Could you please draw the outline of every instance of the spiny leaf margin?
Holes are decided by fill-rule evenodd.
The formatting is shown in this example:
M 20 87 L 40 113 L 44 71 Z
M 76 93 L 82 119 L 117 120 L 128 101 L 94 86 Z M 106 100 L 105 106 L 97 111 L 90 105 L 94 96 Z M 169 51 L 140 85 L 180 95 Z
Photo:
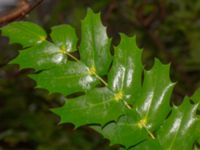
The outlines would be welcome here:
M 180 135 L 178 140 L 173 138 L 174 134 L 170 136 L 166 133 L 168 126 L 176 125 L 176 120 L 179 116 L 173 118 L 173 114 L 186 114 L 194 121 L 187 126 L 188 131 L 196 131 L 197 135 L 191 135 L 187 132 L 190 137 L 190 144 L 180 147 L 177 143 L 169 148 L 176 149 L 191 149 L 191 146 L 199 136 L 199 130 L 197 130 L 199 123 L 199 118 L 196 117 L 196 111 L 198 104 L 192 106 L 186 98 L 180 107 L 169 107 L 169 101 L 174 85 L 168 78 L 169 74 L 169 67 L 162 65 L 157 59 L 153 68 L 149 71 L 145 71 L 143 85 L 142 82 L 142 72 L 141 53 L 135 44 L 135 38 L 129 37 L 121 34 L 121 41 L 119 45 L 115 47 L 114 59 L 110 72 L 108 69 L 112 60 L 110 53 L 110 40 L 107 36 L 105 28 L 101 23 L 99 14 L 95 14 L 89 9 L 86 17 L 82 22 L 82 34 L 81 45 L 79 50 L 80 54 L 80 61 L 69 52 L 74 52 L 76 47 L 77 39 L 74 33 L 70 35 L 69 32 L 74 32 L 74 29 L 67 25 L 59 26 L 52 28 L 52 32 L 51 36 L 54 43 L 46 41 L 47 36 L 44 30 L 37 25 L 29 22 L 16 22 L 0 29 L 3 35 L 10 37 L 12 43 L 18 43 L 27 49 L 18 56 L 12 63 L 16 63 L 20 64 L 21 68 L 33 68 L 42 72 L 30 76 L 37 81 L 39 87 L 48 89 L 51 92 L 59 92 L 66 95 L 72 94 L 76 92 L 84 91 L 86 93 L 73 99 L 66 100 L 64 107 L 53 109 L 54 112 L 61 116 L 62 123 L 69 122 L 75 123 L 76 127 L 88 124 L 99 124 L 102 126 L 90 126 L 110 140 L 112 144 L 121 144 L 127 148 L 136 145 L 133 149 L 153 149 L 157 147 L 165 149 L 171 142 L 163 142 L 162 138 L 169 139 L 175 139 L 174 142 L 181 142 L 187 143 L 187 136 Z M 26 54 L 30 56 L 34 54 L 34 50 L 44 52 L 40 57 L 47 56 L 46 51 L 50 59 L 46 62 L 38 63 L 37 59 L 29 64 L 26 60 L 33 60 L 34 56 L 30 59 L 25 59 Z M 79 73 L 83 73 L 84 79 L 78 78 L 74 80 L 73 85 L 68 79 L 57 81 L 49 76 L 55 72 L 59 72 L 58 78 L 62 78 L 66 75 L 71 77 L 75 76 Z M 75 73 L 71 74 L 68 69 L 73 67 L 73 64 L 79 66 L 83 66 L 84 69 L 80 69 L 70 70 Z M 70 37 L 58 37 L 63 27 L 69 27 L 62 30 Z M 43 82 L 47 76 L 48 80 L 52 79 L 56 81 L 49 84 Z M 104 88 L 95 87 L 100 81 L 104 84 Z M 108 75 L 108 83 L 105 82 L 101 75 Z M 190 98 L 197 102 L 199 93 Z M 69 82 L 69 86 L 63 90 L 65 82 Z M 12 35 L 16 33 L 22 34 L 21 38 Z M 66 39 L 71 42 L 72 47 L 65 43 Z M 192 121 L 188 119 L 183 126 Z M 69 55 L 75 62 L 68 60 Z M 74 110 L 77 109 L 76 113 L 72 113 L 70 109 Z M 187 111 L 185 102 L 191 111 Z M 97 94 L 100 100 L 95 101 Z M 91 57 L 87 58 L 87 53 L 91 54 Z M 125 84 L 132 80 L 131 84 Z M 140 134 L 141 136 L 134 135 L 136 133 Z M 159 119 L 156 119 L 161 112 Z M 97 67 L 103 63 L 102 67 Z M 79 81 L 83 81 L 81 86 Z M 58 83 L 64 82 L 60 86 Z M 172 111 L 171 115 L 166 115 Z M 52 60 L 61 60 L 56 62 Z M 35 31 L 34 35 L 31 31 Z M 33 34 L 33 38 L 29 37 Z M 105 92 L 100 93 L 105 90 L 108 94 Z M 101 53 L 102 49 L 105 52 Z M 136 137 L 135 142 L 133 139 Z M 59 86 L 55 86 L 57 83 Z

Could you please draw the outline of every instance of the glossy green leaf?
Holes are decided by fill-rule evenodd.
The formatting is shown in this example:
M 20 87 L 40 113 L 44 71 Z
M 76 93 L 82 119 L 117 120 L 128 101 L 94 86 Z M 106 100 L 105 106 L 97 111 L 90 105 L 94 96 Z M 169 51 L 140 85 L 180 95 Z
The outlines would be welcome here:
M 16 43 L 20 44 L 24 47 L 32 46 L 38 44 L 42 42 L 46 39 L 46 32 L 39 26 L 33 23 L 22 21 L 18 22 L 15 22 L 8 25 L 2 28 L 1 27 L 2 35 L 6 36 L 10 38 L 10 43 Z
M 40 44 L 34 46 L 21 51 L 20 52 L 19 56 L 10 62 L 12 64 L 19 64 L 21 69 L 28 68 L 33 68 L 36 70 L 48 69 L 56 65 L 56 66 L 61 64 L 65 65 L 67 62 L 67 56 L 64 54 L 60 52 L 60 48 L 51 43 L 47 41 L 45 41 Z
M 135 37 L 129 37 L 120 33 L 121 40 L 119 45 L 115 46 L 113 60 L 110 51 L 111 38 L 110 40 L 106 33 L 106 29 L 102 24 L 100 18 L 100 14 L 96 14 L 89 9 L 86 16 L 81 23 L 81 34 L 80 47 L 77 47 L 77 38 L 75 30 L 70 25 L 61 25 L 53 27 L 50 35 L 52 42 L 45 40 L 46 34 L 40 26 L 27 22 L 17 22 L 1 28 L 3 35 L 8 36 L 12 43 L 18 43 L 27 48 L 21 51 L 17 57 L 10 63 L 15 64 L 19 64 L 21 69 L 26 68 L 34 68 L 37 72 L 29 76 L 37 82 L 37 88 L 42 88 L 46 89 L 51 93 L 57 92 L 67 96 L 65 103 L 62 107 L 52 109 L 61 119 L 60 123 L 72 123 L 77 127 L 84 125 L 88 125 L 100 133 L 106 138 L 109 139 L 111 144 L 121 144 L 123 149 L 136 150 L 191 150 L 193 145 L 200 137 L 200 121 L 199 116 L 196 112 L 199 104 L 200 93 L 199 90 L 190 98 L 185 98 L 184 102 L 179 106 L 170 106 L 171 95 L 175 84 L 171 81 L 169 76 L 170 66 L 162 64 L 159 60 L 156 59 L 153 66 L 150 70 L 144 70 L 141 59 L 142 55 L 142 51 L 137 46 Z M 77 51 L 75 56 L 71 52 Z M 194 104 L 190 104 L 191 99 Z M 76 57 L 80 55 L 80 59 Z M 22 36 L 15 36 L 18 34 Z
M 113 63 L 111 70 L 108 74 L 108 84 L 109 88 L 116 92 L 120 92 L 124 94 L 123 98 L 130 102 L 132 104 L 133 104 L 135 100 L 139 97 L 141 89 L 141 81 L 143 68 L 141 60 L 142 51 L 136 46 L 136 38 L 134 37 L 127 37 L 126 35 L 122 34 L 121 35 L 121 40 L 119 45 L 115 47 L 115 53 Z
M 115 123 L 111 123 L 106 126 L 101 130 L 97 130 L 103 134 L 105 138 L 112 139 L 111 142 L 113 144 L 121 144 L 128 148 L 129 147 L 143 141 L 149 136 L 154 136 L 153 133 L 160 125 L 167 116 L 170 111 L 170 107 L 169 103 L 171 94 L 174 84 L 170 81 L 169 76 L 169 65 L 162 65 L 157 59 L 152 69 L 148 71 L 145 71 L 144 76 L 143 86 L 137 86 L 141 89 L 139 90 L 140 96 L 133 105 L 133 109 L 134 113 L 127 112 L 126 115 L 127 115 L 126 119 L 122 119 Z M 123 56 L 126 51 L 121 51 L 119 56 Z M 120 75 L 119 78 L 120 79 L 125 75 Z M 134 95 L 130 98 L 134 100 Z M 119 86 L 121 80 L 118 80 Z M 130 62 L 129 62 L 125 64 L 130 64 Z M 122 83 L 121 85 L 127 85 Z M 131 87 L 135 86 L 133 84 Z M 117 53 L 116 51 L 116 55 L 118 55 Z
M 186 97 L 180 107 L 175 107 L 172 109 L 172 113 L 166 121 L 161 127 L 157 134 L 158 134 L 158 138 L 161 144 L 162 149 L 177 150 L 188 150 L 192 149 L 193 144 L 195 140 L 199 137 L 199 132 L 197 132 L 199 127 L 199 118 L 197 118 L 196 113 L 196 109 L 197 111 L 198 104 L 193 105 L 189 102 L 189 98 L 187 97 Z
M 96 85 L 98 82 L 95 77 L 88 74 L 88 69 L 85 65 L 77 63 L 78 62 L 68 61 L 69 62 L 64 65 L 60 65 L 44 70 L 41 72 L 37 74 L 33 74 L 29 76 L 36 81 L 37 81 L 37 88 L 43 88 L 48 89 L 49 92 L 53 93 L 57 92 L 58 93 L 62 93 L 63 95 L 67 95 L 72 94 L 75 92 L 85 92 L 87 91 Z
M 95 71 L 100 75 L 104 75 L 106 74 L 108 70 L 112 59 L 111 60 L 110 47 L 111 41 L 107 36 L 106 32 L 106 28 L 102 25 L 100 18 L 100 14 L 96 14 L 90 9 L 88 9 L 87 14 L 84 20 L 82 21 L 81 26 L 81 36 L 80 51 L 79 49 L 81 60 L 90 68 L 95 68 Z
M 72 99 L 68 99 L 63 107 L 62 107 L 54 109 L 52 110 L 61 117 L 61 123 L 69 122 L 73 123 L 77 127 L 87 124 L 99 124 L 103 125 L 108 122 L 111 121 L 116 120 L 119 116 L 123 114 L 124 112 L 125 107 L 124 107 L 123 103 L 115 101 L 113 93 L 108 89 L 106 88 L 97 88 L 99 89 L 94 89 L 89 91 L 89 92 L 82 96 Z
M 171 95 L 174 85 L 175 84 L 170 81 L 169 74 L 169 65 L 162 65 L 160 61 L 156 59 L 154 63 L 154 65 L 152 69 L 144 72 L 144 79 L 141 92 L 141 96 L 137 101 L 135 104 L 135 107 L 137 111 L 141 117 L 146 123 L 147 128 L 151 129 L 152 131 L 159 127 L 160 125 L 166 117 L 170 110 L 170 103 L 169 105 Z
M 76 47 L 78 39 L 74 28 L 73 28 L 69 25 L 57 25 L 59 26 L 55 26 L 52 28 L 51 37 L 51 38 L 56 45 L 65 51 L 66 50 L 68 52 L 72 52 L 77 50 Z
M 141 50 L 138 49 L 135 44 L 135 38 L 130 38 L 124 35 L 121 35 L 122 40 L 121 40 L 120 44 L 117 48 L 114 58 L 115 63 L 114 63 L 110 73 L 109 74 L 109 78 L 108 89 L 103 92 L 109 91 L 110 97 L 105 96 L 102 91 L 101 93 L 95 91 L 92 95 L 91 92 L 85 94 L 86 95 L 74 100 L 68 100 L 71 102 L 67 102 L 64 106 L 55 110 L 61 117 L 61 122 L 69 122 L 70 120 L 77 126 L 92 123 L 104 125 L 106 123 L 110 121 L 116 120 L 119 116 L 124 114 L 124 109 L 129 109 L 122 103 L 126 103 L 126 99 L 130 99 L 131 95 L 131 91 L 138 92 L 139 89 L 132 88 L 134 83 L 140 86 L 142 66 L 141 63 Z M 89 107 L 90 105 L 95 106 L 94 103 L 95 101 L 98 105 L 97 104 L 98 108 L 94 107 Z M 70 106 L 74 111 L 74 107 L 79 109 L 75 109 L 74 113 L 71 113 Z M 135 54 L 139 59 L 133 59 Z M 81 103 L 86 100 L 86 106 Z M 86 112 L 87 115 L 82 114 L 82 111 Z M 122 72 L 124 79 L 120 77 Z M 133 55 L 128 55 L 130 51 Z M 127 83 L 126 80 L 128 77 L 129 81 Z M 98 114 L 98 117 L 95 117 L 94 115 Z M 130 59 L 122 59 L 127 57 Z M 139 82 L 135 81 L 139 78 Z M 73 114 L 69 116 L 65 114 Z M 127 49 L 123 50 L 124 46 Z M 125 71 L 122 71 L 123 67 Z M 71 119 L 75 117 L 75 120 Z M 98 113 L 95 112 L 98 110 Z M 133 45 L 130 44 L 133 43 Z
M 144 128 L 140 128 L 138 125 L 139 120 L 140 122 L 140 118 L 139 116 L 136 112 L 132 111 L 130 111 L 126 116 L 122 116 L 117 122 L 112 122 L 107 125 L 101 129 L 101 127 L 93 126 L 93 128 L 102 134 L 105 138 L 110 139 L 111 144 L 119 144 L 123 145 L 127 148 L 138 143 L 139 143 L 144 140 L 148 137 L 148 134 Z
M 30 47 L 24 50 L 20 51 L 19 55 L 9 63 L 14 64 L 19 64 L 21 69 L 28 68 L 33 68 L 37 71 L 41 71 L 36 75 L 34 74 L 29 77 L 37 81 L 37 88 L 44 88 L 48 89 L 48 91 L 53 93 L 58 92 L 67 95 L 71 94 L 74 92 L 84 92 L 91 88 L 95 86 L 98 82 L 94 76 L 89 74 L 89 68 L 84 64 L 80 62 L 72 62 L 68 60 L 68 53 L 76 50 L 77 38 L 74 29 L 68 25 L 57 26 L 52 28 L 51 36 L 52 40 L 55 44 L 45 40 L 41 42 L 34 45 L 29 45 Z M 11 24 L 1 29 L 4 32 L 8 31 L 17 30 L 21 30 L 21 27 L 18 29 L 19 25 L 14 23 L 15 27 Z M 37 27 L 35 24 L 26 22 L 20 22 L 18 23 L 24 27 L 30 24 Z M 22 35 L 22 38 L 20 42 L 16 40 L 19 44 L 23 44 L 24 39 Z M 13 41 L 11 33 L 14 34 L 16 33 L 10 32 L 9 36 L 12 42 Z M 63 30 L 63 33 L 61 37 L 61 30 Z M 29 29 L 25 28 L 25 31 Z M 41 28 L 38 26 L 39 30 Z M 30 34 L 29 37 L 26 38 L 30 38 Z

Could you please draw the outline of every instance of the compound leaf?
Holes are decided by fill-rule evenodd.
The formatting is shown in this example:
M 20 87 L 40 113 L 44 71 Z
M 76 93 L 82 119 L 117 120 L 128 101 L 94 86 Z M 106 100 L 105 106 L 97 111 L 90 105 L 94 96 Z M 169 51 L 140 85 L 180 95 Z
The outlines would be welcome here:
M 140 82 L 135 80 L 142 78 L 135 75 L 139 74 L 141 76 L 142 67 L 141 62 L 141 51 L 135 45 L 131 46 L 130 43 L 136 43 L 134 38 L 130 38 L 124 35 L 121 35 L 121 42 L 118 49 L 115 54 L 113 67 L 108 75 L 109 79 L 108 88 L 103 90 L 105 94 L 100 89 L 92 91 L 93 93 L 89 92 L 85 95 L 81 97 L 76 98 L 73 100 L 69 100 L 63 107 L 59 108 L 54 111 L 61 116 L 61 122 L 68 122 L 73 120 L 73 123 L 77 126 L 91 123 L 104 125 L 107 122 L 116 120 L 119 116 L 124 114 L 124 109 L 128 109 L 122 104 L 128 99 L 130 99 L 131 91 L 136 91 L 136 89 L 131 89 L 134 82 L 140 86 Z M 133 55 L 138 56 L 138 59 L 133 59 Z M 134 54 L 127 56 L 131 50 Z M 109 96 L 105 96 L 106 92 L 110 93 Z M 123 77 L 121 79 L 120 73 L 123 73 Z M 126 81 L 127 77 L 129 79 L 128 84 Z M 123 72 L 121 70 L 123 67 L 125 71 Z M 121 49 L 126 46 L 125 50 Z M 122 59 L 126 57 L 130 59 Z M 85 111 L 85 114 L 81 113 Z M 73 115 L 65 115 L 67 114 L 71 114 Z M 97 115 L 98 113 L 98 117 L 94 117 Z M 84 103 L 86 105 L 83 105 L 83 101 Z M 73 113 L 71 111 L 72 108 Z M 138 73 L 135 72 L 138 71 Z M 75 120 L 72 119 L 75 118 Z
M 28 68 L 32 68 L 36 70 L 35 74 L 28 75 L 37 82 L 37 87 L 46 89 L 51 93 L 57 92 L 67 96 L 65 103 L 62 107 L 52 109 L 61 119 L 60 123 L 72 123 L 77 127 L 84 125 L 88 125 L 103 135 L 104 137 L 109 139 L 111 144 L 122 144 L 122 149 L 137 150 L 151 150 L 155 149 L 180 150 L 190 150 L 195 142 L 200 138 L 200 120 L 197 111 L 200 97 L 199 90 L 190 98 L 186 97 L 180 106 L 170 106 L 170 99 L 175 84 L 171 81 L 169 76 L 170 66 L 162 64 L 157 58 L 153 66 L 150 70 L 144 70 L 141 59 L 142 55 L 142 51 L 136 46 L 136 37 L 129 37 L 120 33 L 121 40 L 119 45 L 115 46 L 113 60 L 110 51 L 111 40 L 106 33 L 106 29 L 102 24 L 100 18 L 100 14 L 95 14 L 92 10 L 88 9 L 87 14 L 81 25 L 81 36 L 80 47 L 76 47 L 78 39 L 74 28 L 68 25 L 61 25 L 53 27 L 50 34 L 52 42 L 46 40 L 47 35 L 41 27 L 35 24 L 28 22 L 15 22 L 1 28 L 2 34 L 9 37 L 11 42 L 20 44 L 27 49 L 21 51 L 15 59 L 11 61 L 11 64 L 19 64 L 21 69 Z M 194 104 L 190 104 L 191 99 Z
M 113 144 L 121 144 L 128 148 L 129 147 L 143 141 L 148 137 L 148 133 L 153 139 L 154 137 L 153 132 L 156 130 L 167 116 L 170 111 L 170 107 L 169 102 L 172 90 L 173 90 L 174 84 L 170 81 L 169 76 L 169 65 L 162 65 L 157 59 L 152 69 L 148 71 L 145 71 L 144 76 L 144 80 L 142 86 L 143 87 L 139 86 L 140 90 L 140 97 L 133 103 L 133 107 L 129 113 L 129 110 L 126 114 L 126 119 L 121 119 L 115 123 L 111 123 L 106 126 L 101 130 L 97 130 L 101 133 L 107 138 L 110 139 Z M 120 56 L 123 56 L 123 52 L 127 52 L 123 50 Z M 123 75 L 120 75 L 119 78 L 120 80 L 123 76 Z M 132 98 L 134 101 L 134 96 Z M 116 81 L 122 81 L 118 80 Z

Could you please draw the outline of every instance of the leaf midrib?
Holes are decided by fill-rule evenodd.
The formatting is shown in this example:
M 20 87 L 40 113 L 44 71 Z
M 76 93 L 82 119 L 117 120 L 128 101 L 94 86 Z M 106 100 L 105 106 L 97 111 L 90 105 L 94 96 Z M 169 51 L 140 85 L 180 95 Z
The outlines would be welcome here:
M 90 109 L 95 107 L 99 105 L 102 105 L 116 100 L 112 99 L 114 98 L 110 98 L 110 99 L 102 102 L 90 105 L 85 107 L 79 108 L 70 109 L 69 111 L 73 112 L 74 111 L 86 109 L 88 109 L 89 106 Z

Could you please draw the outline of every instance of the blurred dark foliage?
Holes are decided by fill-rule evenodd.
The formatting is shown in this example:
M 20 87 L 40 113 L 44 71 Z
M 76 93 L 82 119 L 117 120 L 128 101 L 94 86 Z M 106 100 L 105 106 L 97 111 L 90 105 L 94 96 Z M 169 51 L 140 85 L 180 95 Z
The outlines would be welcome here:
M 143 61 L 147 69 L 151 67 L 153 63 L 153 58 L 157 57 L 165 63 L 171 62 L 171 77 L 173 81 L 178 81 L 172 97 L 172 102 L 179 105 L 184 95 L 191 95 L 196 88 L 200 87 L 200 0 L 195 0 L 191 1 L 187 0 L 118 0 L 101 0 L 97 1 L 93 0 L 45 0 L 42 4 L 27 16 L 25 20 L 28 20 L 40 24 L 49 32 L 51 27 L 59 24 L 68 23 L 74 26 L 77 30 L 77 34 L 80 35 L 80 21 L 85 15 L 86 9 L 90 7 L 97 12 L 101 10 L 103 22 L 107 27 L 109 36 L 113 38 L 113 43 L 116 44 L 119 42 L 119 32 L 123 32 L 129 35 L 136 35 L 140 47 L 144 49 Z M 49 108 L 57 107 L 63 104 L 63 96 L 58 94 L 53 94 L 49 95 L 47 91 L 39 89 L 34 89 L 35 82 L 27 77 L 31 70 L 19 70 L 18 65 L 7 65 L 8 62 L 17 55 L 18 51 L 21 47 L 18 45 L 9 45 L 6 38 L 0 36 L 0 149 L 11 150 L 81 150 L 117 150 L 119 146 L 110 147 L 109 142 L 101 136 L 85 126 L 74 131 L 72 124 L 58 125 L 58 118 L 50 112 Z

